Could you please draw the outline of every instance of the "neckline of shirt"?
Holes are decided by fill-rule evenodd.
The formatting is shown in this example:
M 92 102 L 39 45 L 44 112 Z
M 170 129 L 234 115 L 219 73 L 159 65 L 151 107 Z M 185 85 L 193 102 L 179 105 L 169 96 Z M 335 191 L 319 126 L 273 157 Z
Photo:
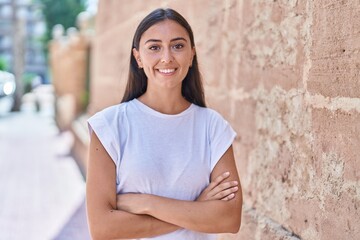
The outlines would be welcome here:
M 151 108 L 137 99 L 136 98 L 131 101 L 132 102 L 133 102 L 136 107 L 140 110 L 146 113 L 148 113 L 155 116 L 165 118 L 174 118 L 178 117 L 183 116 L 193 111 L 193 110 L 195 106 L 192 102 L 191 104 L 188 108 L 181 112 L 177 114 L 165 114 L 157 111 Z

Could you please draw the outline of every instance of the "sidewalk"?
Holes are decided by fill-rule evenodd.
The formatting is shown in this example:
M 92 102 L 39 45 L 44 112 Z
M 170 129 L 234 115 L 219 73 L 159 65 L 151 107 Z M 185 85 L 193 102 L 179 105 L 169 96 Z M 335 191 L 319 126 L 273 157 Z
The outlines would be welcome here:
M 54 122 L 49 102 L 40 105 L 44 107 L 42 112 L 34 112 L 30 101 L 25 104 L 22 112 L 14 113 L 4 116 L 0 116 L 0 217 L 0 240 L 15 240 L 20 239 L 35 240 L 48 240 L 52 239 L 59 240 L 85 240 L 90 239 L 86 223 L 85 202 L 85 184 L 82 176 L 73 158 L 69 155 L 72 142 L 72 137 L 70 133 L 59 133 Z

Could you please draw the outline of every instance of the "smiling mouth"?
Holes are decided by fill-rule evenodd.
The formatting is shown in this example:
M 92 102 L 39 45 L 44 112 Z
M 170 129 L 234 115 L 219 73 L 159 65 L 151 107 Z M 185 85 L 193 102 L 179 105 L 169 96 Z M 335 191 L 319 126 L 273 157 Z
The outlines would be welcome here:
M 159 72 L 165 74 L 170 74 L 176 71 L 176 69 L 174 68 L 172 69 L 158 69 Z

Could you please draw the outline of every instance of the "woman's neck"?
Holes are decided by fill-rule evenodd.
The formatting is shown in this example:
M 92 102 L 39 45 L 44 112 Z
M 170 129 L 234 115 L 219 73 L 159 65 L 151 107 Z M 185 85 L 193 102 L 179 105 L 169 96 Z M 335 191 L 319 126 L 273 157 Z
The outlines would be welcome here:
M 147 91 L 141 96 L 137 99 L 149 107 L 161 113 L 168 114 L 176 114 L 180 113 L 188 108 L 191 104 L 191 103 L 186 100 L 181 94 L 181 93 L 176 94 L 168 92 L 153 92 Z

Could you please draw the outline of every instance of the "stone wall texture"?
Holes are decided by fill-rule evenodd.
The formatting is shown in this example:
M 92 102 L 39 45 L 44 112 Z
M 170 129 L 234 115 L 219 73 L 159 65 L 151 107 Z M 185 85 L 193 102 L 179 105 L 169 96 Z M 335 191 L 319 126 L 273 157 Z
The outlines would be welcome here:
M 139 21 L 152 10 L 159 7 L 172 7 L 185 16 L 193 27 L 200 65 L 204 80 L 208 105 L 218 111 L 228 120 L 238 133 L 234 146 L 238 168 L 243 186 L 244 202 L 242 227 L 238 234 L 221 235 L 220 239 L 264 240 L 269 239 L 342 239 L 360 239 L 360 0 L 302 0 L 211 0 L 162 0 L 134 1 L 100 0 L 96 24 L 96 36 L 93 43 L 90 114 L 121 100 L 127 77 L 132 36 Z
M 52 40 L 49 45 L 49 63 L 51 68 L 52 82 L 55 90 L 56 98 L 56 121 L 61 130 L 69 129 L 72 122 L 77 116 L 84 111 L 84 99 L 86 92 L 86 82 L 88 67 L 87 61 L 89 53 L 88 49 L 90 42 L 83 34 L 77 34 L 73 36 L 62 36 L 61 38 Z

